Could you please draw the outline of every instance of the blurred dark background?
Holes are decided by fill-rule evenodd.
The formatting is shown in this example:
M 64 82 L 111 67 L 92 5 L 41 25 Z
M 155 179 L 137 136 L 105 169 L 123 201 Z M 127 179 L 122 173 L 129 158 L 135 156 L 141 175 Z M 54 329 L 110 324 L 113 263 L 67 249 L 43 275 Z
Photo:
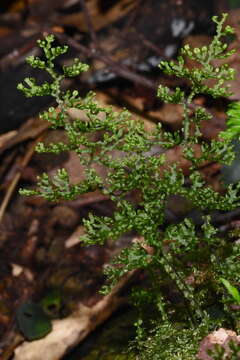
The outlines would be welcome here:
M 45 80 L 45 74 L 34 70 L 25 64 L 25 57 L 34 54 L 40 55 L 35 41 L 48 33 L 54 33 L 59 44 L 69 44 L 71 50 L 66 57 L 60 59 L 58 63 L 59 69 L 61 64 L 68 62 L 71 58 L 79 57 L 91 65 L 91 71 L 83 77 L 65 85 L 74 86 L 85 91 L 98 88 L 105 89 L 130 89 L 146 97 L 146 106 L 153 106 L 152 94 L 154 97 L 159 74 L 158 65 L 162 59 L 174 58 L 186 37 L 197 35 L 210 35 L 215 31 L 210 17 L 240 7 L 240 0 L 211 0 L 205 1 L 185 0 L 55 0 L 2 0 L 0 4 L 0 94 L 1 103 L 0 110 L 0 134 L 17 128 L 30 117 L 35 115 L 42 109 L 52 102 L 50 98 L 26 99 L 16 88 L 17 84 L 27 76 L 36 76 L 39 82 Z

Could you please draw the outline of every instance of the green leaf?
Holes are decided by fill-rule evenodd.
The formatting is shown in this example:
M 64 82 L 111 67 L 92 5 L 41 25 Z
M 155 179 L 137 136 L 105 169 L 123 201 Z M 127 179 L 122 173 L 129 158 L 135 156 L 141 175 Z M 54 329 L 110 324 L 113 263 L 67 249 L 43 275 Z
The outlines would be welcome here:
M 237 288 L 231 285 L 228 280 L 224 279 L 225 278 L 220 278 L 220 280 L 226 288 L 228 292 L 234 299 L 239 305 L 240 303 L 240 294 Z
M 61 294 L 59 289 L 51 289 L 47 294 L 41 301 L 40 304 L 44 312 L 52 318 L 57 317 L 59 313 L 61 306 L 62 299 L 61 298 Z
M 239 137 L 240 133 L 240 102 L 234 102 L 229 105 L 227 113 L 228 117 L 227 122 L 227 129 L 219 134 L 224 139 L 231 139 L 235 137 Z
M 41 306 L 31 301 L 28 301 L 19 306 L 16 316 L 17 318 L 17 323 L 20 330 L 26 339 L 30 340 L 34 340 L 39 339 L 47 335 L 52 329 L 52 325 L 50 319 L 44 312 Z

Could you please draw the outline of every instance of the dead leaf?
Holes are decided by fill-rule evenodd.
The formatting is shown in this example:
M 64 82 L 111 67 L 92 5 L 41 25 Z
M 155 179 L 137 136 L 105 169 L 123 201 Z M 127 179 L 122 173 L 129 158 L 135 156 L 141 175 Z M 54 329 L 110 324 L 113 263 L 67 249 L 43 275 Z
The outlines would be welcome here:
M 236 342 L 240 345 L 240 336 L 237 336 L 237 335 L 234 331 L 225 329 L 224 328 L 220 328 L 207 336 L 201 341 L 199 351 L 197 355 L 197 358 L 203 360 L 212 360 L 212 357 L 208 355 L 207 351 L 209 350 L 213 350 L 216 344 L 218 344 L 222 346 L 226 350 L 226 354 L 229 354 L 230 349 L 229 348 L 229 342 L 232 341 Z
M 98 5 L 100 3 L 96 0 L 91 0 L 87 2 L 88 10 L 95 32 L 111 24 L 120 19 L 125 15 L 131 11 L 137 4 L 136 0 L 121 0 L 115 5 L 109 8 L 109 10 L 105 12 L 102 12 Z M 84 12 L 75 13 L 70 15 L 61 16 L 59 19 L 60 24 L 75 26 L 81 31 L 88 31 L 88 28 Z
M 149 115 L 157 119 L 163 123 L 169 125 L 174 131 L 178 130 L 182 127 L 183 109 L 182 105 L 176 104 L 171 104 L 165 103 L 159 110 L 155 111 L 149 111 Z

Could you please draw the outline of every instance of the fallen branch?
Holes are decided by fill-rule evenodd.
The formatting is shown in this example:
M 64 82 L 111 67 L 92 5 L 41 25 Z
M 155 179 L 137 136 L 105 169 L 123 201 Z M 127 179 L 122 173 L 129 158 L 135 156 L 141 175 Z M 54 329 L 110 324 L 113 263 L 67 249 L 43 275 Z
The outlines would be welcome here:
M 125 275 L 107 296 L 103 297 L 97 304 L 90 308 L 80 304 L 77 311 L 66 318 L 59 320 L 53 320 L 53 331 L 42 339 L 30 342 L 26 341 L 24 342 L 15 349 L 15 355 L 13 360 L 53 360 L 60 359 L 70 350 L 75 346 L 83 341 L 89 333 L 91 333 L 97 326 L 101 324 L 122 304 L 124 299 L 120 295 L 121 291 L 133 280 L 140 270 L 133 270 Z

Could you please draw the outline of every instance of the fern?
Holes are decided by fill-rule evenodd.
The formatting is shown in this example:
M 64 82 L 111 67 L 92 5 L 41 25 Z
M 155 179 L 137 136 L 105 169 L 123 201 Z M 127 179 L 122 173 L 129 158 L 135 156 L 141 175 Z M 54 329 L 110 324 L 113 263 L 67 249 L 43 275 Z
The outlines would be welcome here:
M 223 194 L 215 191 L 207 184 L 198 169 L 206 160 L 230 164 L 235 156 L 230 137 L 221 135 L 223 139 L 204 140 L 201 136 L 201 124 L 203 120 L 210 120 L 212 116 L 201 106 L 193 107 L 193 99 L 200 94 L 205 94 L 214 98 L 230 95 L 229 89 L 225 82 L 234 78 L 234 71 L 226 63 L 216 68 L 213 64 L 213 59 L 227 59 L 234 51 L 227 51 L 227 45 L 220 39 L 234 31 L 231 27 L 223 25 L 227 15 L 223 14 L 222 18 L 213 17 L 216 27 L 216 34 L 209 46 L 191 49 L 189 45 L 185 45 L 176 61 L 161 62 L 160 67 L 164 73 L 187 79 L 190 84 L 190 89 L 186 91 L 178 87 L 174 91 L 161 84 L 158 89 L 158 96 L 162 101 L 181 105 L 183 109 L 183 123 L 181 131 L 171 132 L 164 131 L 159 123 L 151 133 L 146 132 L 143 123 L 132 119 L 128 111 L 116 112 L 110 107 L 104 107 L 98 104 L 92 92 L 82 99 L 77 90 L 62 90 L 61 83 L 66 76 L 75 76 L 88 69 L 87 65 L 75 60 L 72 66 L 64 66 L 61 73 L 55 71 L 54 58 L 67 52 L 67 47 L 53 46 L 54 38 L 51 34 L 37 43 L 44 51 L 46 61 L 32 56 L 26 59 L 31 66 L 47 71 L 52 80 L 41 85 L 37 84 L 35 80 L 28 78 L 17 87 L 28 97 L 51 95 L 56 99 L 56 107 L 51 107 L 40 116 L 52 123 L 52 127 L 64 129 L 68 139 L 66 143 L 38 144 L 37 152 L 59 153 L 63 151 L 75 151 L 81 164 L 85 166 L 85 180 L 77 184 L 71 184 L 66 170 L 61 168 L 53 178 L 43 173 L 39 178 L 36 190 L 21 190 L 22 195 L 39 195 L 50 201 L 56 201 L 60 199 L 73 199 L 90 191 L 98 190 L 109 197 L 116 205 L 116 210 L 111 217 L 103 217 L 90 214 L 83 222 L 86 229 L 85 244 L 102 244 L 109 239 L 117 239 L 120 235 L 132 231 L 143 237 L 143 243 L 135 243 L 123 250 L 113 263 L 106 268 L 109 281 L 106 291 L 124 274 L 132 269 L 141 268 L 145 269 L 151 281 L 146 293 L 142 290 L 134 292 L 144 301 L 144 296 L 155 305 L 159 312 L 159 316 L 169 328 L 174 329 L 173 323 L 180 322 L 193 331 L 199 328 L 200 324 L 205 324 L 208 330 L 220 324 L 233 322 L 228 296 L 221 282 L 221 277 L 232 283 L 240 282 L 239 255 L 240 245 L 220 236 L 218 229 L 213 226 L 211 216 L 212 210 L 229 211 L 240 206 L 239 194 L 240 184 L 230 185 Z M 177 225 L 166 225 L 165 211 L 170 197 L 179 194 L 204 212 L 203 225 L 199 227 L 191 219 L 186 218 Z M 166 151 L 180 145 L 185 159 L 190 162 L 190 175 L 184 174 L 177 164 L 168 165 Z M 69 118 L 68 111 L 72 107 L 86 112 L 87 120 Z M 171 287 L 181 299 L 179 306 L 181 311 L 168 298 L 165 289 Z M 95 164 L 102 164 L 107 170 L 107 176 L 103 179 L 94 169 Z M 199 67 L 190 69 L 184 64 L 187 56 L 198 63 Z M 133 191 L 138 191 L 140 200 L 138 204 L 128 199 Z M 165 153 L 150 155 L 153 146 L 160 146 Z M 201 146 L 201 154 L 197 157 L 194 148 L 197 143 Z M 222 316 L 215 316 L 211 310 L 212 305 L 219 310 Z M 114 159 L 111 154 L 115 150 L 122 155 Z M 214 85 L 210 87 L 205 82 L 209 79 L 214 79 Z M 233 109 L 228 115 L 237 118 Z M 146 248 L 152 248 L 151 253 L 147 252 Z M 178 352 L 171 348 L 172 355 Z M 181 347 L 185 344 L 183 336 Z M 231 131 L 236 133 L 236 126 Z M 192 276 L 193 282 L 187 281 Z
M 223 132 L 221 133 L 221 137 L 224 139 L 231 139 L 240 135 L 240 102 L 234 102 L 229 105 L 229 108 L 227 112 L 228 119 L 227 120 L 227 129 Z

